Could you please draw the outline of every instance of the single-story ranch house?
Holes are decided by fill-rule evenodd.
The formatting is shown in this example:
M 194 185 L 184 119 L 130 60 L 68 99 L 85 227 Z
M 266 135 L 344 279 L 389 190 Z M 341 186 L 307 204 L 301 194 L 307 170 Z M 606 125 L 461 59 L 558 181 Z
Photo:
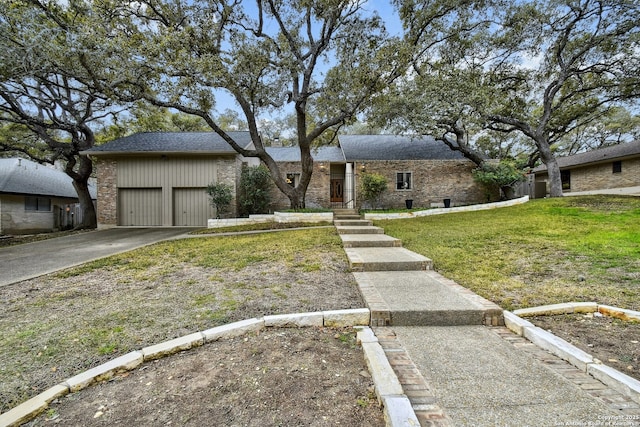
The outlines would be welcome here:
M 80 221 L 82 212 L 79 206 L 77 194 L 72 182 L 72 178 L 63 172 L 25 159 L 17 158 L 0 159 L 0 235 L 48 232 L 72 227 Z M 96 199 L 96 188 L 90 185 L 90 192 L 92 199 Z
M 640 140 L 632 142 L 615 145 L 569 156 L 557 158 L 561 173 L 563 192 L 569 193 L 573 192 L 594 191 L 632 187 L 640 186 Z M 533 170 L 536 182 L 548 182 L 547 166 L 543 165 Z
M 84 152 L 96 160 L 98 187 L 98 226 L 206 226 L 208 218 L 215 218 L 216 212 L 210 205 L 205 189 L 212 182 L 226 182 L 232 185 L 234 193 L 239 181 L 242 167 L 258 165 L 259 159 L 241 157 L 217 134 L 210 132 L 151 132 L 136 134 L 112 141 Z M 314 171 L 306 196 L 306 207 L 331 208 L 349 207 L 358 208 L 362 206 L 358 191 L 358 177 L 364 173 L 379 173 L 387 178 L 389 186 L 381 204 L 386 207 L 405 207 L 405 200 L 413 200 L 414 207 L 442 206 L 444 199 L 450 199 L 452 206 L 485 202 L 487 198 L 486 190 L 474 181 L 471 172 L 476 166 L 460 154 L 429 137 L 415 138 L 385 135 L 344 135 L 339 137 L 338 146 L 321 147 L 313 151 Z M 295 147 L 269 147 L 268 152 L 279 164 L 283 174 L 295 187 L 299 179 L 301 170 L 299 149 Z M 280 210 L 289 208 L 289 201 L 274 185 L 272 210 Z M 243 147 L 252 147 L 249 132 L 229 132 L 230 136 Z M 230 216 L 235 216 L 238 211 L 234 209 Z

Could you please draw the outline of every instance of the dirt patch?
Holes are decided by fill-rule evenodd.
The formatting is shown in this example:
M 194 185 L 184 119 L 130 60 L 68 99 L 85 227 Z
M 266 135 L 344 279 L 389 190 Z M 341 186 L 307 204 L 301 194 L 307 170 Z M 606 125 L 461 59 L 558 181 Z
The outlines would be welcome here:
M 598 359 L 604 363 L 640 381 L 640 323 L 634 322 L 627 322 L 604 316 L 590 314 L 572 314 L 526 318 L 536 325 L 545 329 Z
M 83 426 L 127 425 L 164 426 L 168 425 L 191 426 L 215 425 L 220 426 L 384 426 L 384 418 L 375 398 L 373 383 L 366 369 L 361 349 L 355 343 L 355 335 L 349 330 L 304 328 L 300 329 L 272 329 L 238 338 L 220 341 L 146 364 L 131 372 L 55 401 L 44 415 L 28 424 L 32 426 L 54 425 Z

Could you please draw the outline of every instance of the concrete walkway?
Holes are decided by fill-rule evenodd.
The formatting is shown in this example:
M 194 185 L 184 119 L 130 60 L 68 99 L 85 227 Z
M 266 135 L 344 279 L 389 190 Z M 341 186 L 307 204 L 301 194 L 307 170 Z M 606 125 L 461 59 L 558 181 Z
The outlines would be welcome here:
M 431 260 L 400 247 L 400 242 L 393 240 L 393 245 L 382 229 L 373 226 L 370 221 L 349 219 L 346 223 L 336 216 L 336 224 L 362 295 L 371 311 L 371 322 L 375 333 L 408 398 L 421 426 L 552 426 L 567 425 L 640 425 L 640 403 L 600 382 L 584 372 L 505 328 L 503 312 L 499 307 L 431 270 Z M 372 236 L 379 236 L 379 248 Z

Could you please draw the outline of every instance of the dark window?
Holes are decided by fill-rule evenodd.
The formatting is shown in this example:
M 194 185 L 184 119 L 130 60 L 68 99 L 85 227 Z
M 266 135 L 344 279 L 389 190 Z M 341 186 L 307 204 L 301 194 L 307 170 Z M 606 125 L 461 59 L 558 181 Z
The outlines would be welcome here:
M 565 190 L 570 190 L 571 186 L 571 177 L 570 170 L 563 170 L 565 171 L 561 171 L 561 175 L 562 189 Z
M 298 173 L 287 173 L 286 178 L 287 183 L 290 185 L 295 188 L 299 183 L 300 179 L 300 174 Z
M 396 189 L 399 190 L 408 190 L 412 189 L 412 176 L 411 172 L 400 172 L 396 174 Z
M 30 211 L 51 211 L 51 199 L 47 198 L 36 197 L 26 196 L 25 199 L 25 210 Z
M 622 171 L 622 162 L 620 161 L 614 161 L 612 164 L 612 173 L 621 173 Z

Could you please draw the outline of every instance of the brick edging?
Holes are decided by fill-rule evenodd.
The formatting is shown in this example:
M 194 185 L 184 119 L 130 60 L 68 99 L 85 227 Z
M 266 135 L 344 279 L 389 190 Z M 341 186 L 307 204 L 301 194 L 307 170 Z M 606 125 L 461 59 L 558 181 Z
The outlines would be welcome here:
M 505 326 L 514 333 L 528 340 L 537 346 L 566 361 L 581 371 L 588 374 L 625 396 L 640 404 L 640 381 L 604 364 L 593 356 L 579 349 L 561 338 L 556 336 L 509 311 L 504 311 Z

